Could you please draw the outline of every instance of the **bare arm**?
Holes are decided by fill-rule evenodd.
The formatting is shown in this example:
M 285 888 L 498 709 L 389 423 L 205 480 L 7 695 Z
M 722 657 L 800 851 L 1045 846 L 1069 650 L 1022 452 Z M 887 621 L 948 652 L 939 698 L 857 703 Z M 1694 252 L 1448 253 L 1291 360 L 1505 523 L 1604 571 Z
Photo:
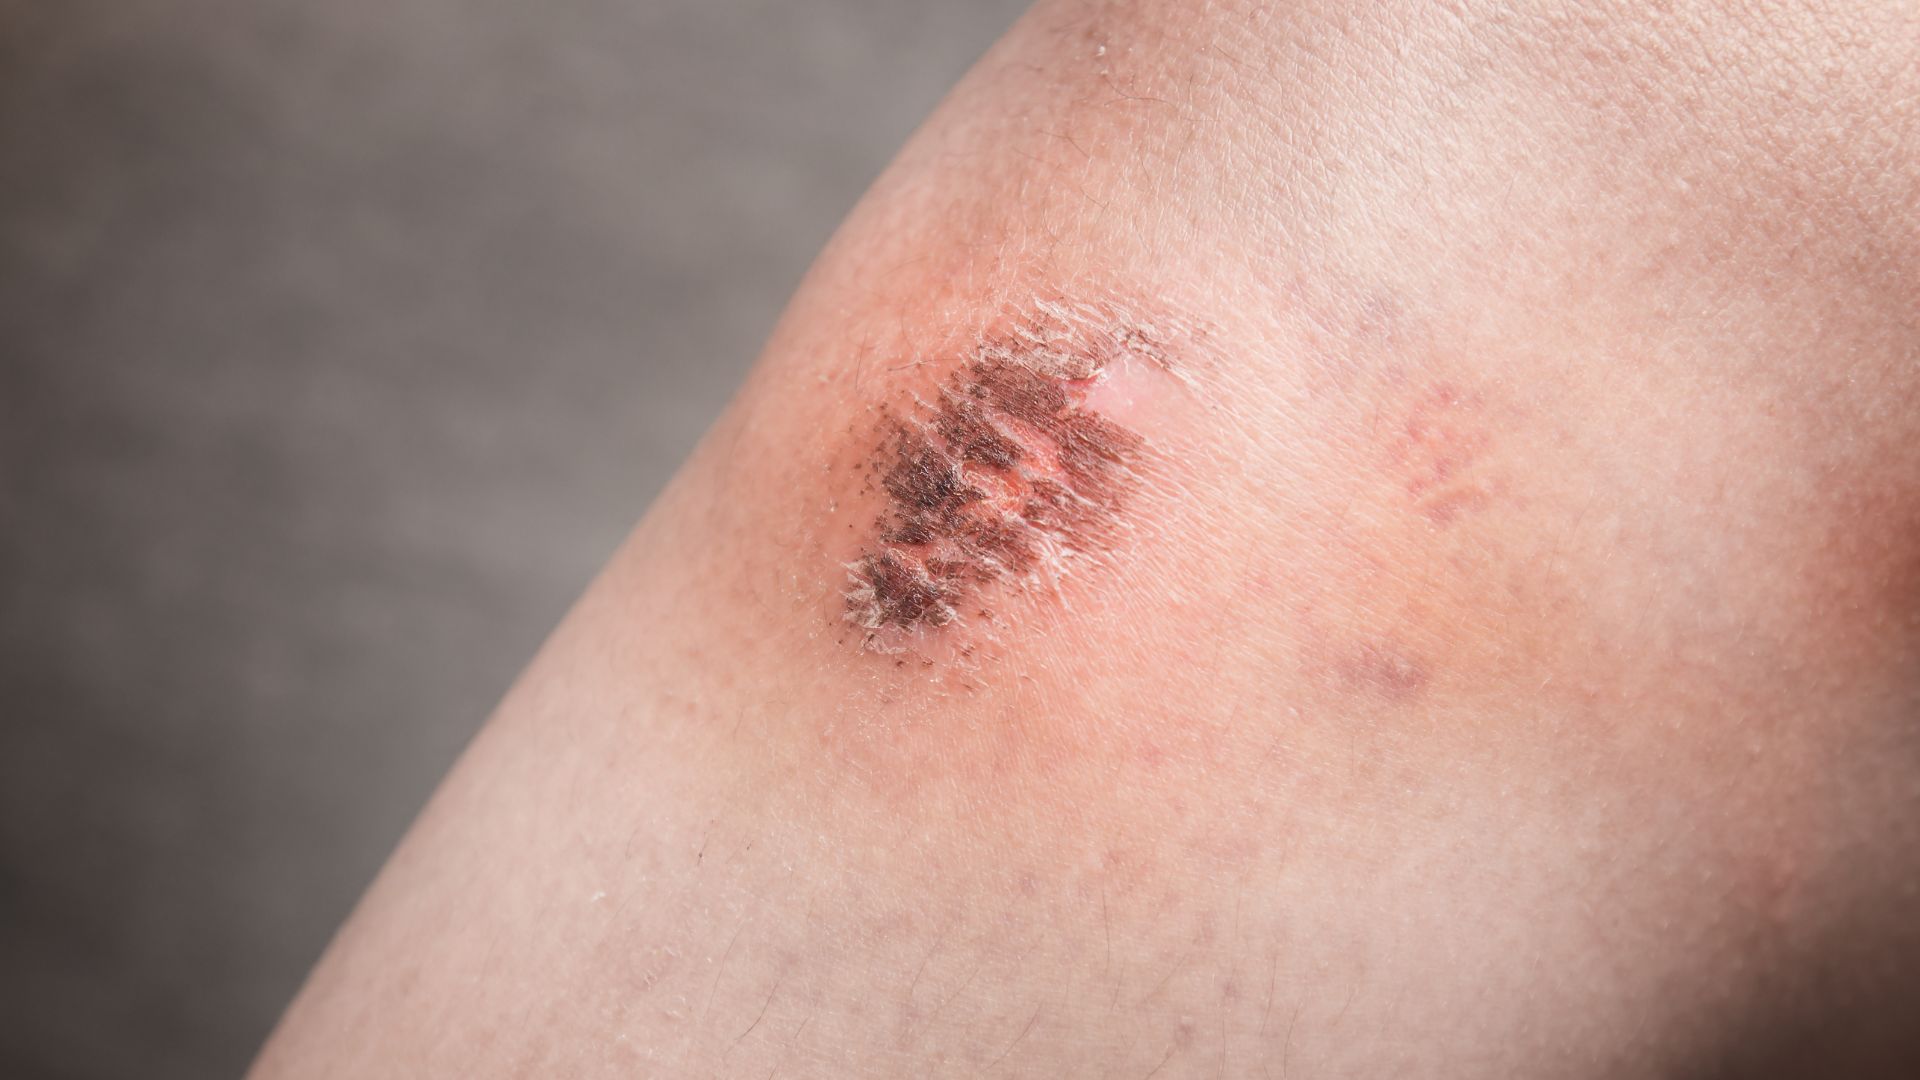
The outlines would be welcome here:
M 525 675 L 384 872 L 261 1057 L 256 1076 L 1609 1076 L 1911 1067 L 1920 1054 L 1897 1003 L 1916 989 L 1916 598 L 1920 18 L 1907 3 L 1746 11 L 1723 5 L 1131 3 L 1047 0 L 982 62 L 902 154 L 823 255 L 734 406 Z

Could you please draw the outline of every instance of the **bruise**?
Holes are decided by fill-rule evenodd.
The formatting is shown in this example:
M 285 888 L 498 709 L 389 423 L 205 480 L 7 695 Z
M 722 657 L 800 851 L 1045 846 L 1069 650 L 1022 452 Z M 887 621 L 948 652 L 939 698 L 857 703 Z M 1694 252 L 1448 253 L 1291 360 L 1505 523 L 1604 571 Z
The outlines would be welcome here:
M 1332 665 L 1331 673 L 1339 686 L 1346 691 L 1365 695 L 1390 704 L 1403 704 L 1422 698 L 1434 678 L 1427 661 L 1390 636 L 1349 645 L 1344 654 Z
M 1388 440 L 1388 454 L 1401 476 L 1401 482 L 1411 506 L 1438 527 L 1445 527 L 1469 513 L 1485 509 L 1493 499 L 1495 486 L 1482 466 L 1492 441 L 1488 432 L 1483 400 L 1443 382 L 1431 388 L 1418 400 Z
M 1064 573 L 1073 558 L 1109 547 L 1130 493 L 1137 488 L 1145 442 L 1138 434 L 1085 406 L 1086 397 L 1115 355 L 1152 346 L 1146 330 L 1131 327 L 1089 336 L 1036 319 L 979 345 L 942 384 L 933 399 L 888 417 L 867 464 L 884 506 L 860 555 L 850 564 L 845 618 L 870 633 L 946 626 L 966 611 L 984 611 L 975 594 L 997 583 L 1022 583 Z

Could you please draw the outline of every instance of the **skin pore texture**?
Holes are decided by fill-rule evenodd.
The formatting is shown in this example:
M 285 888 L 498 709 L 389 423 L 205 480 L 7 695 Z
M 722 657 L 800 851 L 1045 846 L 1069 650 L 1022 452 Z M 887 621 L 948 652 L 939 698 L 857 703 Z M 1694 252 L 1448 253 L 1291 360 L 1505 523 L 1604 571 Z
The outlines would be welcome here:
M 1920 239 L 1920 16 L 1911 5 L 1134 3 L 1047 0 L 985 57 L 872 189 L 807 277 L 748 385 L 512 691 L 383 872 L 261 1055 L 255 1076 L 1064 1077 L 1906 1076 L 1920 1067 L 1911 1007 L 1920 985 Z

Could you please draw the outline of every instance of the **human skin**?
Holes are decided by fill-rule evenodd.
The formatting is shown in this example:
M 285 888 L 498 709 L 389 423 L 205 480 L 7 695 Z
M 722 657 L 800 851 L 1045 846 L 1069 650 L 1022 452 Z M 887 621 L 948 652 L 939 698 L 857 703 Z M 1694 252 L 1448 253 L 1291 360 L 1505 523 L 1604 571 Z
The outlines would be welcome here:
M 1913 4 L 1236 3 L 1043 1 L 967 77 L 850 217 L 798 293 L 746 388 L 499 708 L 330 949 L 255 1066 L 254 1076 L 998 1077 L 1911 1075 L 1920 1064 L 1920 663 L 1920 10 Z M 861 594 L 863 560 L 893 549 L 924 571 L 928 548 L 903 541 L 889 455 L 989 353 L 1024 339 L 1103 366 L 1065 385 L 1081 410 L 1130 433 L 1096 529 L 1030 525 L 1046 557 L 976 572 L 933 616 L 891 619 Z M 1009 420 L 1033 476 L 1061 477 L 1062 442 Z

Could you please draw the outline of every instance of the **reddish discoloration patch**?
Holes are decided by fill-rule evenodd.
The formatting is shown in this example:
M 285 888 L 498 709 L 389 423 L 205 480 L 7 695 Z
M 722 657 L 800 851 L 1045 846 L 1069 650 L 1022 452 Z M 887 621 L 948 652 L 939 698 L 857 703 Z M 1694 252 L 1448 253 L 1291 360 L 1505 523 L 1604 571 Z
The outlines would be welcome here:
M 1484 406 L 1479 397 L 1444 383 L 1434 386 L 1415 403 L 1388 440 L 1388 453 L 1402 475 L 1402 486 L 1416 510 L 1437 526 L 1447 526 L 1465 514 L 1482 509 L 1491 501 L 1492 491 L 1477 469 L 1492 442 L 1485 427 Z
M 1340 675 L 1349 688 L 1367 691 L 1390 702 L 1403 702 L 1419 696 L 1430 682 L 1430 675 L 1425 664 L 1394 644 L 1382 641 L 1361 644 L 1340 667 Z

